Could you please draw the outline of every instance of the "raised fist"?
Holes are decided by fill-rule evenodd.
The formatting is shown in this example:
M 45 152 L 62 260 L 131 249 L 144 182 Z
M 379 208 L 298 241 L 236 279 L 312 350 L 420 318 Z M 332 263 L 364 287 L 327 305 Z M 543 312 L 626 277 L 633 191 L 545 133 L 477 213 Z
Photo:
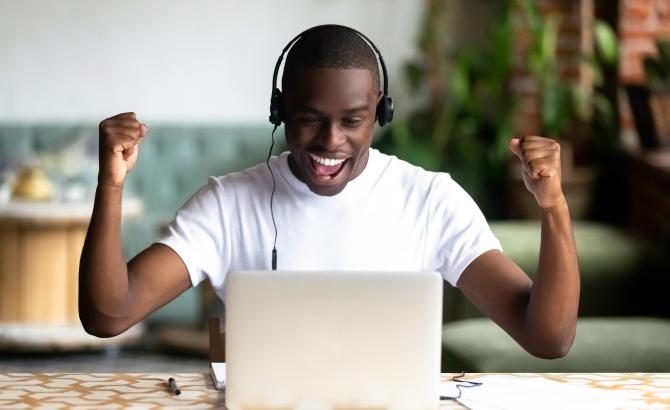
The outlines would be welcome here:
M 137 159 L 139 151 L 139 145 L 148 132 L 148 127 L 137 119 L 135 113 L 129 112 L 116 115 L 102 121 L 99 125 L 99 169 L 98 184 L 118 188 L 122 187 L 128 173 L 133 167 Z
M 527 188 L 534 196 L 540 208 L 550 208 L 564 201 L 564 197 L 561 185 L 561 174 L 560 145 L 553 139 L 536 136 L 528 136 L 518 139 L 512 139 L 509 144 L 509 148 L 521 162 L 523 179 Z

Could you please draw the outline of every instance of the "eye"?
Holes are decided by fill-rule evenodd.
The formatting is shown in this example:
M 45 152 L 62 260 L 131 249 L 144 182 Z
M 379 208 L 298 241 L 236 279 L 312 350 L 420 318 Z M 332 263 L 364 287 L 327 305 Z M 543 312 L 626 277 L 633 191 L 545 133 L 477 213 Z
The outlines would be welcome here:
M 298 118 L 298 122 L 302 125 L 307 125 L 307 126 L 319 124 L 321 121 L 320 117 L 314 116 L 301 116 Z
M 342 123 L 346 126 L 350 127 L 354 127 L 358 125 L 364 120 L 360 117 L 347 117 L 343 118 Z

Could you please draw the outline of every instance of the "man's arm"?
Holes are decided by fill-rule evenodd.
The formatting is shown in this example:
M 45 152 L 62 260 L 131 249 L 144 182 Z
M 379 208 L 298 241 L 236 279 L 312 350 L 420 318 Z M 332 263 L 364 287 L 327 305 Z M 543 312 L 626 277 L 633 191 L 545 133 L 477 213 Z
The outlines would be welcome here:
M 464 271 L 457 284 L 469 300 L 511 335 L 522 347 L 535 356 L 546 358 L 555 358 L 565 356 L 575 338 L 580 289 L 580 279 L 577 255 L 567 203 L 561 189 L 560 176 L 560 152 L 558 144 L 553 140 L 537 137 L 526 137 L 520 140 L 512 140 L 510 148 L 523 164 L 523 177 L 527 188 L 535 197 L 541 212 L 541 246 L 537 273 L 533 282 L 514 262 L 497 250 L 486 252 L 473 261 Z
M 88 333 L 101 337 L 108 337 L 118 335 L 159 307 L 173 299 L 191 286 L 187 269 L 179 256 L 171 248 L 156 243 L 143 251 L 126 264 L 122 250 L 121 229 L 121 209 L 123 185 L 126 176 L 137 160 L 140 142 L 146 134 L 148 128 L 137 120 L 134 113 L 123 113 L 105 120 L 100 125 L 100 168 L 93 212 L 80 259 L 79 282 L 79 314 L 81 322 Z

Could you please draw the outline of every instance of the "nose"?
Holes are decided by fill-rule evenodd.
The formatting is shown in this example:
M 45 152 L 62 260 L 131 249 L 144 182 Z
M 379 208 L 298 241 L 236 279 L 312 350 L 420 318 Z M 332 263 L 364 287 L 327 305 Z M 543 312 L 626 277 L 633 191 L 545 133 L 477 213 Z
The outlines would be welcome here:
M 324 124 L 320 131 L 319 140 L 323 148 L 328 151 L 336 151 L 340 146 L 344 144 L 346 140 L 346 136 L 344 132 L 339 125 L 335 122 L 329 122 Z

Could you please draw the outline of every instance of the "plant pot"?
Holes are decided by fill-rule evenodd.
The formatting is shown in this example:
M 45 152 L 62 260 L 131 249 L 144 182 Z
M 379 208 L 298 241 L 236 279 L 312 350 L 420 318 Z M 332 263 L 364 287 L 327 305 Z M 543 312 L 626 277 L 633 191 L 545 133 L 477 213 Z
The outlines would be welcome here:
M 670 86 L 662 86 L 660 87 L 652 87 L 650 90 L 650 94 L 649 103 L 655 127 L 656 135 L 659 145 L 666 145 L 670 144 Z
M 665 144 L 670 144 L 670 90 L 661 88 L 657 88 L 653 90 L 646 86 L 640 85 L 626 85 L 625 87 L 633 117 L 641 148 L 653 149 Z

